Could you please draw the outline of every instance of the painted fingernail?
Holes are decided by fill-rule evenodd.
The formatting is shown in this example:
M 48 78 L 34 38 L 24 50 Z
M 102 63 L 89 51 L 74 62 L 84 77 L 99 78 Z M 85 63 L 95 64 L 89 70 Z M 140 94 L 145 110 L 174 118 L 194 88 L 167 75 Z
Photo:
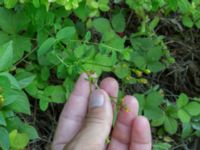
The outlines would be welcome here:
M 104 103 L 104 96 L 103 92 L 99 90 L 94 90 L 96 91 L 93 91 L 90 98 L 89 107 L 92 108 L 98 107 L 102 107 Z

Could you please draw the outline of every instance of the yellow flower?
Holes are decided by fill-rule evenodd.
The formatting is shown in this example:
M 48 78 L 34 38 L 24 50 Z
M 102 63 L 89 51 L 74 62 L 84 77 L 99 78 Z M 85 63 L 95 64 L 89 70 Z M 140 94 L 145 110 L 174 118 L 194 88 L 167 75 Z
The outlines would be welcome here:
M 132 70 L 136 75 L 137 77 L 141 77 L 143 73 L 139 70 L 135 69 L 132 69 Z
M 148 84 L 148 80 L 144 78 L 143 78 L 136 80 L 140 83 L 144 84 Z

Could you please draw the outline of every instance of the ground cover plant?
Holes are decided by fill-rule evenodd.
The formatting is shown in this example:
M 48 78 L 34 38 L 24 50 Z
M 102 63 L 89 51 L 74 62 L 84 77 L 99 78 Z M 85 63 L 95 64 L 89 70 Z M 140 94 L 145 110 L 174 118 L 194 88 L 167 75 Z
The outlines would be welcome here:
M 153 150 L 182 149 L 200 149 L 199 143 L 200 131 L 200 67 L 200 43 L 200 0 L 81 0 L 0 0 L 0 150 L 18 150 L 28 148 L 45 149 L 51 143 L 52 137 L 61 108 L 69 95 L 78 76 L 83 72 L 90 74 L 95 72 L 99 78 L 110 75 L 116 78 L 120 83 L 120 92 L 115 113 L 122 108 L 128 111 L 121 101 L 123 96 L 128 93 L 136 96 L 140 106 L 140 114 L 145 115 L 151 122 L 153 137 Z M 96 80 L 91 78 L 88 82 Z M 53 123 L 49 128 L 49 122 Z

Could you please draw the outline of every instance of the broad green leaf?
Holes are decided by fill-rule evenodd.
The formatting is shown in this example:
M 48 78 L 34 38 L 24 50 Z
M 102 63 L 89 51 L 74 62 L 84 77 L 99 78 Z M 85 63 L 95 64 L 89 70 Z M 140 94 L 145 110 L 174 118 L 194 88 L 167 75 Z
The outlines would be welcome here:
M 6 33 L 2 31 L 0 31 L 0 45 L 2 45 L 7 42 L 8 42 L 10 38 L 7 33 Z
M 40 0 L 33 0 L 32 2 L 34 6 L 34 7 L 39 8 L 40 4 Z
M 116 59 L 108 56 L 107 55 L 103 55 L 99 53 L 100 54 L 98 54 L 95 56 L 95 60 L 94 61 L 99 64 L 101 64 L 107 66 L 112 66 L 116 63 Z
M 9 42 L 0 47 L 0 72 L 3 71 L 8 70 L 12 65 L 13 54 L 13 50 L 12 41 Z
M 4 150 L 9 150 L 10 145 L 9 141 L 9 137 L 8 133 L 6 129 L 2 127 L 0 127 L 0 148 L 2 148 Z
M 131 61 L 133 61 L 136 66 L 137 67 L 142 70 L 144 70 L 146 67 L 146 59 L 142 56 L 135 52 L 134 51 L 131 55 Z
M 10 90 L 11 86 L 9 80 L 6 77 L 0 75 L 0 87 L 1 87 L 1 93 L 3 91 L 3 92 L 8 92 Z M 3 93 L 4 94 L 4 93 Z M 4 96 L 4 95 L 3 96 Z
M 164 114 L 162 110 L 157 106 L 151 105 L 146 105 L 145 103 L 144 110 L 144 114 L 149 120 L 153 120 L 163 117 Z
M 111 29 L 112 31 L 111 26 L 109 20 L 108 20 L 105 18 L 98 18 L 93 20 L 93 25 L 95 29 L 99 32 L 103 34 L 107 32 L 110 32 Z
M 152 105 L 156 106 L 160 105 L 163 101 L 163 96 L 157 91 L 153 91 L 151 92 L 147 95 L 146 102 L 148 105 Z
M 29 141 L 28 135 L 23 133 L 18 133 L 18 132 L 17 130 L 13 130 L 13 131 L 9 133 L 10 145 L 11 148 L 14 149 L 18 150 L 19 149 L 24 149 L 27 145 Z
M 3 72 L 1 73 L 0 74 L 0 78 L 2 76 L 7 78 L 9 81 L 11 85 L 11 88 L 20 90 L 21 89 L 18 82 L 14 76 L 7 72 Z
M 160 63 L 162 62 L 156 61 L 154 62 L 147 62 L 147 67 L 150 71 L 151 69 L 151 72 L 155 73 L 165 69 L 166 65 L 165 67 L 165 64 Z
M 168 117 L 166 116 L 164 124 L 164 129 L 170 134 L 175 134 L 177 130 L 178 126 L 177 122 L 174 118 Z
M 83 2 L 81 3 L 80 3 L 78 8 L 74 10 L 75 13 L 77 17 L 78 17 L 83 21 L 84 21 L 88 18 L 86 17 L 89 17 L 90 10 L 89 9 L 87 5 L 86 6 L 84 2 Z
M 184 105 L 184 110 L 186 110 L 191 116 L 195 116 L 200 114 L 200 104 L 196 102 L 192 102 L 188 103 L 185 107 Z
M 6 121 L 4 116 L 2 112 L 0 110 L 0 125 L 6 126 Z
M 41 95 L 38 97 L 40 98 L 39 105 L 41 110 L 44 111 L 47 109 L 50 101 L 50 99 L 45 96 Z
M 46 87 L 44 91 L 44 95 L 48 97 L 50 101 L 49 102 L 61 103 L 65 101 L 66 100 L 65 91 L 63 87 L 64 86 L 49 86 L 47 87 Z
M 159 59 L 160 59 L 162 55 L 162 51 L 161 47 L 157 46 L 157 47 L 152 48 L 154 49 L 149 49 L 149 51 L 147 53 L 147 60 L 150 62 L 155 61 L 159 61 Z
M 27 124 L 23 124 L 19 130 L 20 132 L 25 133 L 27 134 L 30 140 L 36 139 L 39 138 L 38 134 L 36 130 L 33 126 Z
M 124 16 L 121 12 L 113 16 L 112 21 L 112 25 L 115 31 L 118 32 L 123 32 L 124 30 L 126 25 Z
M 189 99 L 188 101 L 188 96 L 186 94 L 182 93 L 181 93 L 178 98 L 176 103 L 177 103 L 178 108 L 180 108 L 184 106 L 188 103 Z
M 28 99 L 26 95 L 23 91 L 19 90 L 11 90 L 9 94 L 5 96 L 7 97 L 6 98 L 10 101 L 13 101 L 8 107 L 16 112 L 19 112 L 24 113 L 30 115 L 30 105 Z
M 84 55 L 86 47 L 85 45 L 81 45 L 79 46 L 74 49 L 74 53 L 77 58 L 80 58 Z
M 20 31 L 26 28 L 28 24 L 30 21 L 30 19 L 27 14 L 24 13 L 26 12 L 20 11 L 14 11 L 8 10 L 2 7 L 0 9 L 0 28 L 4 31 L 12 35 L 19 32 Z
M 193 129 L 198 130 L 196 131 L 200 131 L 200 115 L 199 117 L 195 117 L 192 121 L 191 124 Z
M 168 143 L 160 143 L 162 142 L 153 144 L 153 150 L 169 150 L 172 146 Z
M 42 80 L 47 81 L 50 75 L 50 71 L 47 67 L 43 67 L 41 68 L 41 72 L 40 77 L 41 75 Z
M 33 74 L 24 70 L 20 70 L 18 73 L 17 71 L 16 78 L 17 79 L 21 89 L 25 88 L 26 87 L 30 84 L 31 84 L 31 82 L 35 79 L 36 75 Z
M 169 6 L 173 11 L 177 11 L 176 10 L 178 6 L 178 2 L 177 4 L 178 1 L 174 0 L 167 0 Z
M 177 113 L 178 109 L 176 105 L 172 104 L 171 104 L 168 106 L 167 107 L 165 110 L 165 114 L 166 112 L 167 116 L 174 118 L 177 118 Z
M 19 117 L 18 117 L 13 113 L 14 114 L 10 114 L 10 116 L 8 115 L 6 119 L 7 124 L 6 128 L 7 127 L 8 132 L 10 132 L 14 129 L 17 129 L 18 130 L 22 125 L 23 124 Z
M 101 0 L 98 2 L 98 6 L 101 11 L 108 11 L 109 9 L 109 0 Z
M 200 20 L 196 22 L 195 21 L 195 25 L 199 30 L 200 28 Z
M 118 77 L 121 79 L 122 79 L 128 76 L 130 72 L 130 69 L 128 65 L 126 64 L 120 64 L 116 65 L 116 66 L 114 70 L 114 72 L 117 76 Z
M 12 8 L 16 5 L 17 1 L 18 0 L 4 0 L 5 7 L 9 9 Z
M 107 49 L 110 49 L 112 51 L 116 51 L 121 53 L 124 52 L 124 46 L 126 39 L 127 38 L 122 38 L 115 34 L 110 40 L 106 41 L 105 41 L 108 46 L 107 45 Z M 103 38 L 102 40 L 104 40 Z
M 191 6 L 189 1 L 187 0 L 178 0 L 177 3 L 178 1 L 178 6 L 181 13 L 186 14 L 189 12 L 190 12 Z
M 13 55 L 13 62 L 17 62 L 18 61 L 23 57 L 25 51 L 26 52 L 30 52 L 32 46 L 31 43 L 30 38 L 24 37 L 25 36 L 13 35 L 15 36 L 11 36 L 10 39 L 11 40 L 13 41 L 13 51 L 15 55 Z
M 192 28 L 193 27 L 193 23 L 192 19 L 188 16 L 183 16 L 182 19 L 183 26 L 184 25 L 187 27 Z
M 184 139 L 191 135 L 192 133 L 192 128 L 190 123 L 185 123 L 183 124 L 182 125 L 182 130 L 181 137 Z
M 188 123 L 189 122 L 191 118 L 189 114 L 183 109 L 179 109 L 181 110 L 178 110 L 178 116 L 180 120 L 184 123 Z
M 67 27 L 66 27 L 62 29 L 56 34 L 56 38 L 59 40 L 73 40 L 74 39 L 76 35 L 76 31 L 75 27 L 71 26 Z
M 152 119 L 151 125 L 155 127 L 160 126 L 164 123 L 165 119 L 165 115 L 161 116 L 163 117 L 153 120 Z
M 39 57 L 47 53 L 52 50 L 51 48 L 55 43 L 56 39 L 55 41 L 55 38 L 51 37 L 51 38 L 46 39 L 42 44 L 38 50 L 37 53 L 38 57 Z

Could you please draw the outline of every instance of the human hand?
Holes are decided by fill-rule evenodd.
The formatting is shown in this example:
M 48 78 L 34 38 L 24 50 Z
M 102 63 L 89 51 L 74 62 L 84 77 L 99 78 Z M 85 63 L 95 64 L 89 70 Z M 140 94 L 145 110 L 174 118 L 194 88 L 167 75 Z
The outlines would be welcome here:
M 111 141 L 107 146 L 105 142 L 110 133 L 112 125 L 113 113 L 113 108 L 109 97 L 117 97 L 119 88 L 118 84 L 116 80 L 112 78 L 107 78 L 102 81 L 100 85 L 100 89 L 93 89 L 91 96 L 90 93 L 90 83 L 85 79 L 89 77 L 84 72 L 79 78 L 75 86 L 75 88 L 66 104 L 65 105 L 61 114 L 57 128 L 52 145 L 52 150 L 106 150 L 104 149 L 113 150 L 151 150 L 151 135 L 150 126 L 148 120 L 144 117 L 138 115 L 138 105 L 137 101 L 134 97 L 130 96 L 125 96 L 124 103 L 129 107 L 129 112 L 125 112 L 124 110 L 120 110 L 116 123 L 112 131 L 111 136 Z

